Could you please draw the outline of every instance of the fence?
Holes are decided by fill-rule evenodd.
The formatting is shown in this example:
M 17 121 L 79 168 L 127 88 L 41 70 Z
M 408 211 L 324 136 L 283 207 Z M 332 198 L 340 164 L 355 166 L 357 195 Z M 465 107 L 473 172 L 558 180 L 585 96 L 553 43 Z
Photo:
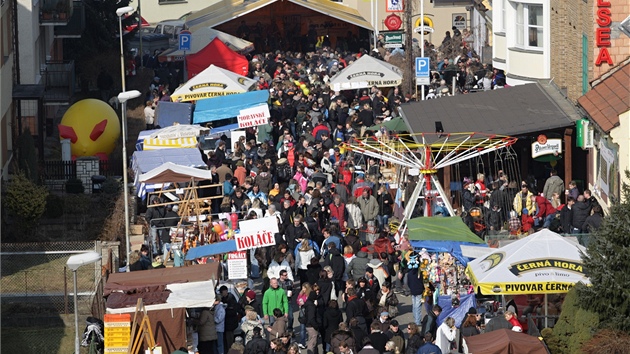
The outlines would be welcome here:
M 54 353 L 65 351 L 63 338 L 69 334 L 74 335 L 73 274 L 66 266 L 66 262 L 70 255 L 96 250 L 100 252 L 98 243 L 93 241 L 81 242 L 27 243 L 1 244 L 0 249 L 0 299 L 2 319 L 2 350 L 31 353 L 39 352 Z M 81 328 L 86 317 L 91 315 L 95 289 L 101 280 L 101 265 L 110 261 L 105 259 L 94 264 L 81 267 L 77 270 L 78 310 Z
M 76 167 L 76 161 L 42 161 L 42 176 L 45 181 L 67 181 L 68 179 L 77 178 Z M 103 160 L 99 161 L 99 173 L 104 176 L 109 177 L 113 177 L 122 176 L 122 161 L 118 159 L 113 160 Z

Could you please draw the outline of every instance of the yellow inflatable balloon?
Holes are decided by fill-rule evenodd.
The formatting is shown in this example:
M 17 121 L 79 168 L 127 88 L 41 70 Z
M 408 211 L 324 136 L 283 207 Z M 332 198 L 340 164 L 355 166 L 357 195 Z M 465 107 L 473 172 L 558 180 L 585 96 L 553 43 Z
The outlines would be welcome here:
M 65 113 L 58 127 L 61 139 L 70 139 L 73 158 L 84 156 L 97 156 L 102 160 L 106 160 L 108 156 L 113 150 L 120 135 L 121 129 L 120 123 L 117 114 L 111 106 L 105 102 L 95 99 L 84 99 L 72 105 Z

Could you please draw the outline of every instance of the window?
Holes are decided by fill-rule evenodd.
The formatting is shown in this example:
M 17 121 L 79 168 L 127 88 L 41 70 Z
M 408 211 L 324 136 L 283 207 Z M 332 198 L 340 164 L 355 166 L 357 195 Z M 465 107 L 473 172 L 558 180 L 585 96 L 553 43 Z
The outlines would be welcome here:
M 519 46 L 526 47 L 539 48 L 543 47 L 543 9 L 542 5 L 516 3 L 516 44 Z

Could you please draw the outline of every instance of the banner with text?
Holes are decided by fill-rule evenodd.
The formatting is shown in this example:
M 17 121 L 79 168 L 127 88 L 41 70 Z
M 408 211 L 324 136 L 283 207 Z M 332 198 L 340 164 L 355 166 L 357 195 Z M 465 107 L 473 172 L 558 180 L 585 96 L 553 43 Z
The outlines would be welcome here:
M 248 232 L 242 232 L 235 235 L 236 246 L 238 251 L 242 251 L 257 248 L 270 246 L 274 246 L 276 244 L 275 240 L 274 233 L 270 231 L 262 230 L 254 233 Z
M 228 267 L 228 275 L 229 279 L 248 279 L 247 260 L 247 251 L 239 251 L 237 252 L 232 252 L 228 253 L 227 265 Z
M 268 120 L 270 117 L 270 113 L 269 108 L 267 104 L 263 104 L 258 106 L 246 109 L 240 110 L 240 114 L 237 117 L 239 128 L 244 128 L 262 125 L 268 124 Z

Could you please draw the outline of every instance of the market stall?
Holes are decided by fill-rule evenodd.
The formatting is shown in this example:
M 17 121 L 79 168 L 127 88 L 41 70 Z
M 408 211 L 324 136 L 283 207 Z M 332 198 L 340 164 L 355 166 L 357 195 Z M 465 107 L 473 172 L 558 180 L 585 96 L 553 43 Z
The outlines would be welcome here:
M 256 81 L 215 65 L 211 64 L 195 76 L 191 78 L 174 91 L 171 95 L 171 100 L 176 101 L 195 101 L 203 99 L 237 94 L 250 91 L 256 83 Z
M 216 98 L 208 99 L 202 99 L 197 102 L 195 109 L 195 113 L 193 117 L 193 123 L 200 124 L 239 116 L 241 111 L 261 105 L 266 103 L 269 98 L 269 90 L 258 90 Z
M 542 341 L 537 337 L 532 336 L 507 329 L 500 329 L 490 332 L 464 338 L 465 344 L 468 353 L 481 354 L 547 354 L 549 353 Z
M 214 38 L 210 43 L 198 52 L 186 57 L 186 63 L 188 74 L 188 80 L 202 73 L 207 68 L 212 65 L 222 68 L 243 76 L 247 75 L 249 70 L 249 62 L 245 56 L 237 53 L 230 48 L 218 38 Z
M 240 54 L 246 54 L 254 50 L 254 44 L 248 41 L 226 33 L 217 30 L 210 27 L 203 27 L 193 32 L 191 36 L 191 50 L 187 51 L 182 51 L 177 48 L 168 49 L 159 54 L 158 60 L 161 62 L 176 62 L 184 60 L 184 55 L 190 55 L 198 53 L 216 38 L 223 42 L 228 48 Z
M 157 188 L 162 188 L 162 183 L 150 183 L 140 182 L 139 178 L 141 174 L 148 172 L 163 165 L 164 163 L 169 162 L 182 166 L 191 167 L 205 167 L 206 165 L 202 159 L 201 154 L 197 149 L 181 148 L 171 148 L 167 149 L 140 151 L 133 152 L 131 168 L 134 172 L 134 184 L 137 190 L 137 195 L 143 199 L 146 198 L 147 191 L 151 191 Z
M 127 273 L 114 273 L 110 275 L 104 287 L 103 293 L 106 299 L 106 310 L 107 314 L 135 313 L 138 298 L 142 298 L 148 315 L 155 338 L 155 342 L 161 346 L 164 353 L 170 353 L 187 344 L 186 321 L 186 308 L 213 307 L 215 295 L 214 291 L 220 275 L 220 268 L 218 262 L 177 268 L 166 268 Z
M 330 79 L 330 85 L 334 91 L 349 90 L 354 90 L 364 88 L 369 88 L 373 86 L 382 87 L 393 87 L 401 84 L 403 74 L 399 68 L 386 62 L 367 55 L 363 55 L 353 63 L 349 65 Z
M 576 283 L 591 284 L 585 272 L 581 256 L 586 253 L 586 249 L 574 241 L 546 229 L 544 229 L 531 235 L 500 248 L 496 249 L 485 257 L 473 260 L 467 265 L 466 272 L 478 293 L 489 295 L 503 295 L 544 294 L 544 300 L 545 322 L 548 316 L 548 294 L 559 294 L 568 292 Z

